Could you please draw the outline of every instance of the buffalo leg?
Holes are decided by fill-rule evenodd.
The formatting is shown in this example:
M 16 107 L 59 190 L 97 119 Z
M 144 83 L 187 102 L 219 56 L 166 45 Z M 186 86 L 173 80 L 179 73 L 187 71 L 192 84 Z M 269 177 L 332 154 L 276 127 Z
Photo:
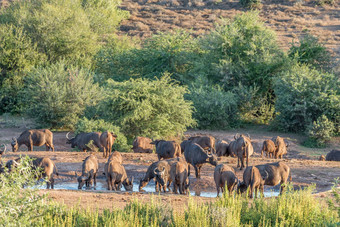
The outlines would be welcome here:
M 258 187 L 255 187 L 255 198 L 257 198 L 258 191 Z
M 190 175 L 190 164 L 188 162 L 188 178 Z
M 173 182 L 173 191 L 176 195 L 177 193 L 178 195 L 177 186 L 176 182 Z
M 94 187 L 96 187 L 96 176 L 97 174 L 95 172 L 94 177 Z
M 218 184 L 216 184 L 217 194 L 217 198 L 219 196 L 220 190 L 220 185 Z
M 107 189 L 110 190 L 112 189 L 111 184 L 110 176 L 106 176 L 107 178 L 107 187 L 108 185 Z
M 260 192 L 262 197 L 264 197 L 264 186 L 262 185 L 260 185 Z
M 50 149 L 49 145 L 47 143 L 46 145 L 46 151 L 49 151 Z
M 200 178 L 199 171 L 200 170 L 196 167 L 198 166 L 194 166 L 195 170 L 196 178 Z
M 239 164 L 240 158 L 238 156 L 237 164 L 237 168 L 240 167 L 240 162 Z
M 51 189 L 54 189 L 54 178 L 52 176 L 50 179 L 51 187 Z

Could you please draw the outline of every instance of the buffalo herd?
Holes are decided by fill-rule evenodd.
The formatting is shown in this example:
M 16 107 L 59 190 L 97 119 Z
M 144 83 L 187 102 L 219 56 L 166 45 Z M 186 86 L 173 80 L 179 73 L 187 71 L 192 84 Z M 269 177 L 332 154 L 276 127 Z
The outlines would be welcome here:
M 136 137 L 132 149 L 136 153 L 152 153 L 154 149 L 159 160 L 149 166 L 144 176 L 139 183 L 139 191 L 143 191 L 144 187 L 153 179 L 155 183 L 155 191 L 171 191 L 175 193 L 187 194 L 190 184 L 190 165 L 195 169 L 195 178 L 201 178 L 201 167 L 207 163 L 215 166 L 213 177 L 216 185 L 217 196 L 226 189 L 231 193 L 235 190 L 239 193 L 243 193 L 249 189 L 249 195 L 252 199 L 254 191 L 256 198 L 258 190 L 263 195 L 264 185 L 275 186 L 281 184 L 280 194 L 282 193 L 290 175 L 290 168 L 282 161 L 249 167 L 250 156 L 255 152 L 249 134 L 236 134 L 230 143 L 224 140 L 215 143 L 215 138 L 211 136 L 193 136 L 179 143 L 175 141 L 155 140 L 144 137 Z M 77 148 L 83 151 L 91 150 L 89 143 L 99 148 L 106 160 L 103 173 L 106 178 L 108 190 L 120 190 L 122 186 L 128 191 L 133 191 L 133 177 L 129 178 L 123 165 L 122 155 L 117 151 L 112 152 L 112 147 L 117 137 L 114 133 L 106 131 L 102 133 L 97 132 L 81 133 L 72 138 L 68 138 L 70 133 L 66 133 L 67 143 L 73 148 Z M 46 145 L 46 150 L 54 151 L 53 140 L 53 133 L 47 129 L 40 130 L 26 130 L 17 138 L 13 138 L 11 143 L 13 152 L 17 151 L 22 144 L 26 145 L 29 151 L 33 151 L 33 146 L 39 146 Z M 83 160 L 81 174 L 75 173 L 78 183 L 78 189 L 82 189 L 84 185 L 89 188 L 92 184 L 96 186 L 99 163 L 95 154 L 91 154 Z M 265 152 L 266 157 L 280 159 L 287 154 L 288 143 L 280 135 L 264 141 L 261 150 L 261 158 Z M 33 160 L 32 169 L 41 168 L 40 174 L 37 178 L 47 178 L 47 189 L 54 188 L 54 174 L 58 175 L 58 171 L 53 161 L 48 158 L 38 158 Z M 237 157 L 237 168 L 244 169 L 242 181 L 238 179 L 233 167 L 218 162 L 221 156 Z M 20 164 L 21 158 L 10 160 L 4 166 L 1 161 L 1 157 L 6 151 L 7 146 L 3 145 L 4 149 L 0 149 L 0 173 L 4 172 L 6 167 L 9 172 Z M 324 157 L 319 160 L 340 161 L 340 150 L 333 150 Z

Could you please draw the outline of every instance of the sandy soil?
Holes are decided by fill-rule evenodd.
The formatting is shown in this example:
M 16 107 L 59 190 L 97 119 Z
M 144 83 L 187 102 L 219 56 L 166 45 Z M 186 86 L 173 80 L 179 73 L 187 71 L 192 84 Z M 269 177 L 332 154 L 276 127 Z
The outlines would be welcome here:
M 165 204 L 170 204 L 180 210 L 184 209 L 187 205 L 189 197 L 187 196 L 174 195 L 169 193 L 161 193 L 160 197 L 151 195 L 151 193 L 143 193 L 135 192 L 131 193 L 123 192 L 91 191 L 59 190 L 41 190 L 41 193 L 48 193 L 50 198 L 58 202 L 62 202 L 69 206 L 80 206 L 85 208 L 89 207 L 96 209 L 102 210 L 106 208 L 122 208 L 130 201 L 137 199 L 144 202 L 150 201 L 152 198 L 159 200 Z M 312 156 L 298 151 L 300 146 L 297 144 L 300 139 L 297 135 L 281 134 L 291 142 L 289 153 L 286 158 L 282 160 L 291 168 L 292 182 L 295 189 L 313 184 L 316 184 L 316 192 L 324 192 L 330 189 L 334 183 L 334 179 L 340 176 L 340 162 L 324 162 L 316 160 L 316 156 Z M 56 163 L 60 175 L 56 177 L 56 184 L 67 182 L 76 182 L 75 171 L 81 172 L 81 168 L 82 160 L 90 154 L 88 153 L 70 151 L 70 146 L 66 144 L 65 132 L 54 132 L 54 141 L 56 152 L 50 152 L 43 151 L 46 147 L 33 147 L 39 151 L 28 152 L 26 147 L 23 145 L 18 153 L 7 152 L 3 157 L 4 162 L 22 155 L 28 155 L 32 157 L 49 157 Z M 123 164 L 125 166 L 128 176 L 133 176 L 137 182 L 143 177 L 149 165 L 158 159 L 155 154 L 146 154 L 122 153 L 124 159 Z M 213 176 L 214 167 L 206 163 L 202 169 L 202 176 L 200 180 L 193 177 L 194 173 L 192 167 L 190 179 L 191 183 L 190 188 L 191 191 L 215 191 Z M 263 140 L 269 138 L 274 135 L 273 133 L 254 129 L 254 131 L 248 129 L 247 131 L 253 136 L 252 140 L 256 152 L 250 160 L 250 165 L 255 165 L 277 161 L 274 159 L 261 158 L 259 152 Z M 23 129 L 17 128 L 4 128 L 0 130 L 0 143 L 6 143 L 9 148 L 11 138 L 19 135 Z M 235 131 L 223 132 L 188 131 L 186 135 L 203 134 L 210 134 L 219 139 L 223 139 L 231 141 Z M 226 163 L 235 168 L 238 177 L 242 179 L 243 172 L 236 168 L 237 162 L 236 158 L 222 157 L 220 163 Z M 105 183 L 105 178 L 102 173 L 106 159 L 103 158 L 101 153 L 95 153 L 100 163 L 99 168 L 98 180 Z M 193 199 L 200 202 L 206 202 L 215 200 L 215 198 L 208 198 L 193 196 Z M 338 148 L 338 144 L 336 143 L 331 146 Z M 325 151 L 317 151 L 320 153 L 326 153 L 327 148 Z

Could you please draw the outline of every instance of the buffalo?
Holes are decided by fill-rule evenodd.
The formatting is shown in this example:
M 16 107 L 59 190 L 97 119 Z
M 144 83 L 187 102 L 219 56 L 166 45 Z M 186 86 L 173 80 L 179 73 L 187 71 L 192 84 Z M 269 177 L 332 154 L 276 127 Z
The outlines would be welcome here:
M 53 152 L 54 151 L 53 138 L 53 134 L 50 130 L 46 129 L 33 129 L 29 130 L 26 130 L 23 132 L 21 134 L 16 140 L 16 138 L 12 138 L 12 142 L 11 143 L 12 147 L 12 151 L 14 152 L 18 151 L 19 147 L 23 144 L 27 146 L 28 147 L 28 151 L 33 151 L 33 146 L 41 146 L 46 145 L 46 151 L 49 151 L 51 148 Z
M 7 167 L 8 172 L 12 172 L 13 170 L 14 169 L 20 165 L 21 158 L 19 156 L 19 158 L 8 160 L 5 165 L 6 169 Z
M 100 149 L 100 151 L 104 151 L 104 149 L 101 143 L 100 137 L 101 135 L 102 134 L 98 132 L 82 133 L 79 134 L 75 137 L 70 139 L 68 136 L 70 132 L 66 134 L 67 142 L 65 143 L 70 144 L 71 144 L 71 147 L 74 148 L 76 147 L 84 152 L 88 151 L 86 150 L 92 150 L 86 145 L 90 143 L 90 141 L 93 141 L 93 145 L 94 145 Z
M 137 138 L 133 141 L 133 145 L 132 149 L 134 153 L 152 153 L 154 148 L 154 146 L 152 143 L 151 145 L 152 141 L 150 138 L 144 137 L 135 137 Z
M 188 193 L 188 189 L 190 185 L 188 174 L 188 164 L 184 161 L 179 161 L 172 164 L 170 170 L 170 174 L 171 180 L 173 184 L 173 192 L 177 194 L 177 189 L 179 189 L 180 194 L 186 194 Z
M 226 185 L 230 194 L 231 194 L 235 188 L 238 182 L 238 180 L 235 173 L 235 170 L 231 167 L 225 164 L 220 164 L 216 166 L 214 172 L 214 179 L 216 186 L 217 192 L 217 196 L 219 196 L 220 190 L 221 187 L 222 194 L 224 192 L 225 188 Z
M 114 161 L 115 162 L 119 162 L 117 163 L 122 164 L 123 159 L 121 154 L 117 151 L 113 152 L 110 156 L 109 155 L 108 162 Z
M 290 173 L 290 167 L 285 164 L 286 163 L 280 162 L 276 162 L 274 163 L 270 163 L 261 165 L 257 165 L 256 167 L 260 172 L 262 177 L 265 178 L 265 185 L 274 186 L 281 184 L 280 193 L 281 195 L 284 190 Z
M 264 195 L 264 187 L 265 181 L 268 177 L 268 173 L 264 169 L 265 176 L 263 177 L 260 173 L 259 169 L 254 166 L 251 166 L 246 168 L 243 174 L 243 182 L 238 185 L 238 192 L 244 193 L 250 186 L 249 197 L 253 199 L 253 193 L 255 190 L 255 198 L 257 198 L 258 191 L 259 189 L 262 196 Z
M 114 161 L 108 161 L 105 165 L 104 170 L 105 168 L 105 173 L 108 186 L 108 190 L 112 190 L 116 191 L 121 189 L 121 185 L 123 185 L 126 191 L 132 191 L 133 189 L 133 176 L 131 180 L 128 179 L 124 166 L 120 163 L 113 160 Z
M 261 157 L 262 157 L 264 152 L 266 153 L 266 157 L 272 157 L 273 159 L 276 149 L 275 143 L 271 140 L 265 140 L 263 143 L 263 144 L 261 152 Z
M 329 152 L 326 156 L 326 161 L 340 161 L 340 150 L 333 150 Z
M 229 153 L 229 148 L 228 150 L 229 144 L 229 143 L 223 140 L 219 142 L 216 146 L 216 155 L 219 157 L 223 156 L 227 156 L 227 157 L 229 156 L 234 157 L 234 154 L 233 153 Z
M 284 139 L 279 136 L 275 136 L 277 137 L 273 137 L 272 140 L 275 144 L 276 148 L 274 155 L 276 159 L 279 158 L 281 159 L 283 155 L 286 155 L 287 153 L 288 142 L 287 144 L 284 140 Z
M 235 140 L 230 143 L 229 146 L 229 153 L 232 154 L 236 155 L 238 159 L 238 163 L 237 166 L 238 168 L 239 166 L 241 171 L 243 169 L 244 165 L 244 158 L 246 158 L 246 165 L 248 168 L 249 158 L 253 153 L 253 148 L 249 135 L 246 135 L 248 136 L 242 134 L 240 135 L 236 134 L 234 137 Z M 241 162 L 241 166 L 240 167 L 240 162 Z
M 179 144 L 174 141 L 156 140 L 150 143 L 153 144 L 156 146 L 156 152 L 159 160 L 163 159 L 167 159 L 176 157 L 180 157 L 181 153 L 181 148 Z
M 50 159 L 45 157 L 46 158 L 37 158 L 33 160 L 33 169 L 37 169 L 40 170 L 40 171 L 37 176 L 38 179 L 45 178 L 47 177 L 47 182 L 46 180 L 47 188 L 48 190 L 51 186 L 51 189 L 54 189 L 54 179 L 53 174 L 59 175 L 57 168 L 54 162 Z
M 140 180 L 139 189 L 139 191 L 143 191 L 143 189 L 149 182 L 150 181 L 156 177 L 155 174 L 155 170 L 158 166 L 160 162 L 164 162 L 164 161 L 169 163 L 169 165 L 171 165 L 176 162 L 182 159 L 178 158 L 173 158 L 171 159 L 167 159 L 162 161 L 158 161 L 153 163 L 149 166 L 143 179 Z M 159 186 L 158 181 L 155 180 L 155 191 L 158 192 Z
M 194 136 L 189 138 L 188 139 L 188 140 L 199 145 L 205 150 L 211 151 L 212 153 L 216 153 L 215 148 L 215 138 L 211 136 Z
M 91 154 L 83 161 L 82 168 L 82 172 L 81 176 L 78 177 L 77 173 L 75 171 L 75 176 L 77 177 L 78 183 L 78 189 L 82 189 L 83 185 L 85 184 L 86 187 L 90 187 L 90 184 L 92 184 L 92 179 L 94 182 L 94 188 L 96 185 L 96 177 L 98 170 L 98 160 L 96 156 L 92 154 Z
M 165 193 L 168 185 L 168 184 L 170 185 L 172 181 L 170 174 L 170 169 L 171 167 L 167 161 L 163 160 L 164 161 L 160 161 L 154 170 L 154 173 L 156 181 L 158 184 L 160 192 L 161 191 L 163 187 L 163 190 Z M 170 191 L 170 188 L 169 189 Z
M 213 154 L 209 154 L 206 152 L 204 150 L 201 146 L 195 143 L 193 143 L 189 140 L 186 140 L 181 143 L 181 149 L 184 150 L 184 155 L 186 160 L 189 164 L 188 165 L 188 177 L 190 174 L 190 163 L 195 169 L 196 178 L 200 178 L 200 172 L 202 167 L 204 163 L 209 163 L 215 166 L 217 165 L 217 156 Z
M 111 153 L 112 151 L 112 147 L 116 138 L 118 136 L 113 133 L 108 131 L 104 131 L 106 132 L 101 133 L 100 138 L 100 142 L 103 148 L 103 157 L 107 158 Z

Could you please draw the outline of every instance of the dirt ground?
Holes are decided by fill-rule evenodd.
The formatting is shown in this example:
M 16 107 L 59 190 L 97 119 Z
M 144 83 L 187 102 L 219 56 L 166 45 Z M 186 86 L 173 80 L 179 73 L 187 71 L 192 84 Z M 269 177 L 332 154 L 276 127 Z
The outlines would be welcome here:
M 284 134 L 278 135 L 282 136 L 290 142 L 290 146 L 287 157 L 283 160 L 291 169 L 292 183 L 296 189 L 307 186 L 312 184 L 316 184 L 316 192 L 324 192 L 331 189 L 334 183 L 334 179 L 340 176 L 340 162 L 326 162 L 316 160 L 319 154 L 326 154 L 330 149 L 309 150 L 302 152 L 299 151 L 301 147 L 298 142 L 302 139 L 297 135 Z M 41 193 L 48 193 L 49 197 L 58 202 L 64 203 L 68 206 L 74 206 L 86 208 L 90 208 L 102 210 L 106 208 L 122 208 L 130 201 L 137 199 L 143 202 L 147 202 L 152 199 L 159 200 L 165 204 L 169 204 L 182 211 L 187 205 L 189 196 L 176 195 L 168 193 L 161 193 L 161 196 L 155 196 L 150 193 L 146 193 L 134 192 L 130 193 L 124 192 L 109 192 L 105 190 L 92 191 L 62 190 L 40 190 Z M 43 151 L 46 147 L 33 147 L 39 151 L 28 152 L 26 147 L 22 146 L 19 152 L 15 153 L 8 151 L 3 156 L 3 162 L 17 157 L 21 155 L 28 155 L 32 157 L 48 157 L 56 163 L 60 175 L 55 177 L 57 185 L 64 182 L 76 182 L 75 171 L 81 172 L 82 160 L 87 157 L 89 153 L 71 151 L 71 148 L 66 143 L 65 132 L 54 132 L 54 138 L 55 152 L 50 152 Z M 138 182 L 144 175 L 149 165 L 158 159 L 155 154 L 122 153 L 123 159 L 123 165 L 125 166 L 128 176 L 134 176 L 134 180 Z M 213 176 L 214 167 L 208 164 L 203 166 L 201 179 L 195 179 L 193 168 L 191 168 L 190 184 L 190 191 L 207 191 L 215 192 Z M 246 130 L 252 137 L 255 153 L 250 160 L 250 165 L 255 165 L 277 161 L 274 159 L 260 158 L 260 146 L 264 140 L 278 134 L 255 128 Z M 12 137 L 18 137 L 23 128 L 2 128 L 0 131 L 0 143 L 5 143 L 10 151 L 10 141 Z M 236 131 L 221 131 L 217 132 L 199 131 L 188 131 L 186 135 L 209 134 L 213 136 L 217 139 L 223 139 L 231 141 Z M 220 163 L 226 163 L 235 168 L 238 178 L 242 179 L 243 172 L 236 168 L 237 162 L 236 158 L 222 157 Z M 105 183 L 105 177 L 102 173 L 106 159 L 103 158 L 101 153 L 95 153 L 99 161 L 99 169 L 98 180 Z M 191 196 L 192 199 L 199 202 L 205 202 L 214 201 L 216 198 L 210 198 Z M 333 148 L 339 148 L 338 139 L 332 144 L 329 145 Z

